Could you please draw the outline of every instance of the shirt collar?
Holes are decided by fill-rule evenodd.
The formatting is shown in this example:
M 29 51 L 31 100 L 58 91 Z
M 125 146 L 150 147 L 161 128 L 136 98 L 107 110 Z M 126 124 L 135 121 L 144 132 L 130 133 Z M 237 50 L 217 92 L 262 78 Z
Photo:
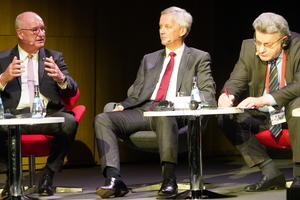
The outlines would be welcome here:
M 270 61 L 268 61 L 268 64 L 271 64 L 272 62 L 272 61 L 276 60 L 276 64 L 280 63 L 283 57 L 283 52 L 282 50 L 278 57 Z
M 18 49 L 21 61 L 22 60 L 28 59 L 27 58 L 27 57 L 29 53 L 28 53 L 19 46 L 21 45 L 18 45 Z M 36 51 L 38 52 L 31 54 L 33 55 L 32 59 L 37 59 L 37 56 L 39 51 Z
M 183 45 L 177 49 L 173 51 L 169 50 L 171 49 L 166 48 L 166 57 L 168 57 L 170 52 L 172 52 L 176 53 L 176 58 L 178 55 L 182 55 L 182 52 L 183 54 L 185 44 L 183 42 Z

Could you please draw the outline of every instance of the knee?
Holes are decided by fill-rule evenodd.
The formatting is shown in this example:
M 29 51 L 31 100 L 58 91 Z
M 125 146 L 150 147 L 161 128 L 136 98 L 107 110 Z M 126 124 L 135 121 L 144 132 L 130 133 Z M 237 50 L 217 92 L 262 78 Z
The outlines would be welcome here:
M 100 113 L 102 114 L 98 114 L 94 119 L 94 128 L 95 128 L 101 124 L 102 124 L 109 119 L 106 113 Z
M 63 126 L 64 132 L 68 134 L 69 135 L 74 135 L 74 137 L 77 132 L 78 123 L 75 118 L 75 117 L 71 115 L 69 116 L 65 116 L 65 123 L 64 121 Z

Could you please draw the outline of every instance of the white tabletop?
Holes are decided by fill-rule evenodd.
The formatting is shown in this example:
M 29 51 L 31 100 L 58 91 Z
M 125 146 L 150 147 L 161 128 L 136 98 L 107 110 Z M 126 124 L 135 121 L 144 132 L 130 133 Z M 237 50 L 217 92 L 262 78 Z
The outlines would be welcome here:
M 18 118 L 4 119 L 0 120 L 0 125 L 24 125 L 39 124 L 56 123 L 61 123 L 65 121 L 64 117 L 46 117 L 44 118 L 39 119 L 27 118 Z
M 150 111 L 144 112 L 144 116 L 146 117 L 163 116 L 193 116 L 210 115 L 229 114 L 239 113 L 243 113 L 244 111 L 244 109 L 235 107 L 228 107 L 224 108 L 209 109 L 195 110 L 183 110 L 165 111 Z
M 296 117 L 300 117 L 300 108 L 297 108 L 292 111 L 292 116 Z

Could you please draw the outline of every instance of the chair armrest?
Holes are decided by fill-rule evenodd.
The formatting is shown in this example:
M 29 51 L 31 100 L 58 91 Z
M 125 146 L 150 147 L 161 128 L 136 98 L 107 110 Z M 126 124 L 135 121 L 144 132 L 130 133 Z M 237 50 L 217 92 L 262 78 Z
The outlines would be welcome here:
M 83 105 L 79 105 L 75 107 L 71 110 L 74 112 L 76 121 L 77 121 L 79 124 L 86 110 L 86 107 Z

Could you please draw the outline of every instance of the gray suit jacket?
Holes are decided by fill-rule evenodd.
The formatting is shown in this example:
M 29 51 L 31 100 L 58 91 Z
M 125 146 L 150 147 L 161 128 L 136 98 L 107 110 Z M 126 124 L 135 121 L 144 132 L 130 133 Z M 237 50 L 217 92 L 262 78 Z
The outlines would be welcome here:
M 185 91 L 187 94 L 191 94 L 192 82 L 192 77 L 197 75 L 198 79 L 198 86 L 204 96 L 206 101 L 215 101 L 215 84 L 212 77 L 211 72 L 211 61 L 209 53 L 193 48 L 185 47 L 179 67 L 177 82 L 177 92 L 181 91 Z M 152 94 L 159 79 L 160 74 L 162 69 L 165 56 L 165 51 L 164 49 L 145 55 L 141 62 L 140 68 L 139 68 L 136 79 L 133 85 L 134 88 L 130 95 L 120 104 L 125 108 L 132 108 L 140 106 L 149 101 Z
M 236 97 L 236 101 L 238 102 L 249 96 L 253 97 L 257 97 L 262 96 L 265 88 L 266 66 L 266 62 L 261 60 L 259 56 L 255 55 L 256 50 L 255 45 L 252 39 L 248 39 L 243 41 L 240 53 L 240 57 L 233 70 L 230 77 L 223 87 L 228 89 L 229 93 L 234 95 Z M 285 77 L 287 85 L 281 89 L 274 91 L 270 93 L 274 98 L 277 103 L 279 108 L 286 105 L 291 101 L 300 96 L 300 34 L 292 32 L 291 38 L 291 42 L 287 49 L 285 50 L 287 55 L 286 64 L 286 71 Z
M 69 72 L 67 70 L 67 65 L 65 64 L 63 54 L 59 52 L 43 48 L 39 50 L 39 56 L 38 67 L 40 92 L 49 100 L 47 107 L 47 109 L 58 110 L 64 110 L 64 106 L 61 102 L 61 96 L 68 97 L 75 96 L 77 89 L 77 83 L 69 76 Z M 8 82 L 4 90 L 5 91 L 1 91 L 1 97 L 4 105 L 4 109 L 16 109 L 19 103 L 21 95 L 21 77 L 17 77 Z M 49 73 L 45 70 L 46 64 L 44 66 L 45 58 L 52 56 L 55 62 L 65 76 L 68 82 L 68 87 L 62 90 L 53 79 L 46 74 Z M 12 61 L 15 55 L 19 58 L 19 54 L 17 46 L 12 49 L 7 50 L 0 52 L 0 73 L 3 73 Z

